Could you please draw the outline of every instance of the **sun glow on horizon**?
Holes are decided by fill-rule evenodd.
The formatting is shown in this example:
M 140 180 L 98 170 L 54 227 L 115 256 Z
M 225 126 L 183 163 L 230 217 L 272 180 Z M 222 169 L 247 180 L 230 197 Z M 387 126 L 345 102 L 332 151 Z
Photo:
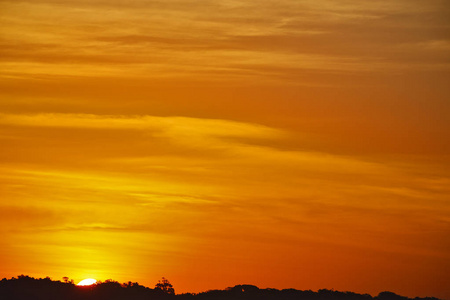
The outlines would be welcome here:
M 81 281 L 76 285 L 78 286 L 89 286 L 94 284 L 98 281 L 96 279 L 88 278 L 89 279 L 85 279 Z

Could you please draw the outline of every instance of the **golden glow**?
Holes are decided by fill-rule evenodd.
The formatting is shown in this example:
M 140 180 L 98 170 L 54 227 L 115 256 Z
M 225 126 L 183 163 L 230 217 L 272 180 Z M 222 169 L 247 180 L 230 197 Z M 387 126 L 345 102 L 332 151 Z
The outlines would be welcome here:
M 436 0 L 360 1 L 301 0 L 259 1 L 224 0 L 149 1 L 89 0 L 0 0 L 0 278 L 24 274 L 41 277 L 130 281 L 152 287 L 163 275 L 172 282 L 177 292 L 197 292 L 246 283 L 262 287 L 312 289 L 328 288 L 374 294 L 388 290 L 411 297 L 428 296 L 450 299 L 445 280 L 450 266 L 450 111 L 448 5 Z
M 81 281 L 76 285 L 80 286 L 89 286 L 94 284 L 98 281 L 97 280 L 90 278 L 86 279 L 85 279 Z

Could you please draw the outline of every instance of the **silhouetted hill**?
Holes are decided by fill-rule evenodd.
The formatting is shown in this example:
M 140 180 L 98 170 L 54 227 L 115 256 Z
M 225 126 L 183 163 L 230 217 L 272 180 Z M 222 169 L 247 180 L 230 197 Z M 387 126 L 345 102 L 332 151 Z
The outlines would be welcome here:
M 84 287 L 77 286 L 66 278 L 65 282 L 51 280 L 49 277 L 37 279 L 22 275 L 15 278 L 0 280 L 0 299 L 9 300 L 87 300 L 145 300 L 173 299 L 182 300 L 297 300 L 440 300 L 434 297 L 418 298 L 413 299 L 397 295 L 391 292 L 383 292 L 374 298 L 368 294 L 359 294 L 351 292 L 343 292 L 323 289 L 315 292 L 309 290 L 303 291 L 292 289 L 279 290 L 275 289 L 261 289 L 252 285 L 239 285 L 222 290 L 212 290 L 196 294 L 187 293 L 175 295 L 173 287 L 167 279 L 158 282 L 153 289 L 132 282 L 121 283 L 111 280 Z

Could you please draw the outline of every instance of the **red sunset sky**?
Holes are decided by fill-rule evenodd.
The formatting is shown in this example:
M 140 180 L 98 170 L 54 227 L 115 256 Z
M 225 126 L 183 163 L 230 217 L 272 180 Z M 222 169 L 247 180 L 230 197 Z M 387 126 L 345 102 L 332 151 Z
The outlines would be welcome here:
M 345 0 L 212 1 L 200 0 L 0 0 L 0 278 L 26 275 L 59 279 L 66 275 L 76 281 L 86 278 L 128 280 L 152 287 L 163 275 L 172 282 L 177 293 L 206 291 L 241 284 L 254 284 L 261 288 L 334 289 L 375 295 L 385 290 L 408 296 L 432 296 L 449 299 L 450 241 L 450 4 L 443 0 L 387 0 L 367 1 Z

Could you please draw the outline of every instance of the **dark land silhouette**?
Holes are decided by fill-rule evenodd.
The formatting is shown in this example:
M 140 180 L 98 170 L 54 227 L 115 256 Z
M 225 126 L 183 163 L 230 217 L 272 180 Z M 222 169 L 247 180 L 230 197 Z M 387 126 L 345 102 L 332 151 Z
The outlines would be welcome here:
M 167 279 L 163 278 L 152 288 L 146 287 L 134 282 L 122 283 L 112 280 L 108 280 L 89 286 L 76 286 L 73 281 L 66 277 L 61 281 L 55 281 L 49 278 L 37 278 L 21 275 L 16 278 L 7 279 L 5 278 L 0 281 L 0 299 L 11 300 L 100 300 L 156 300 L 160 299 L 193 300 L 287 300 L 360 300 L 440 300 L 434 297 L 416 298 L 404 297 L 391 292 L 382 292 L 374 297 L 368 294 L 362 294 L 323 289 L 316 292 L 308 290 L 285 289 L 281 290 L 269 288 L 261 289 L 253 285 L 239 285 L 221 290 L 211 290 L 195 294 L 191 293 L 176 294 L 173 286 Z

